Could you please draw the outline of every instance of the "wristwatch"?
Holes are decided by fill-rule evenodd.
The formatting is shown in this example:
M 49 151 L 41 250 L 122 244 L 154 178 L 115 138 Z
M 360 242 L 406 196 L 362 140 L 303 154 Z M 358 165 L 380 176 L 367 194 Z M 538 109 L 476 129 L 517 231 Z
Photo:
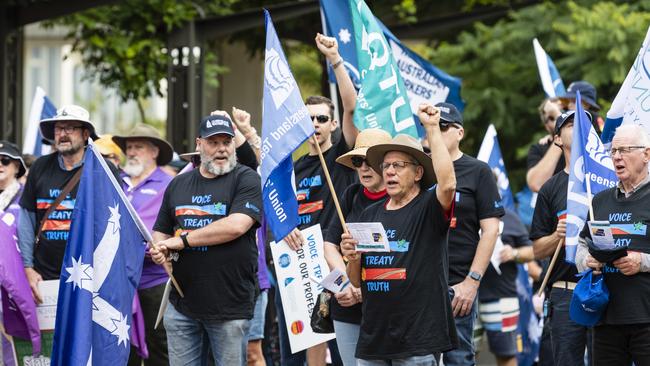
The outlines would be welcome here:
M 190 248 L 190 246 L 187 237 L 189 233 L 187 232 L 182 232 L 180 235 L 180 237 L 183 243 L 184 247 L 184 249 Z
M 469 271 L 468 277 L 478 282 L 480 282 L 482 278 L 482 275 L 476 272 L 472 271 L 470 273 Z

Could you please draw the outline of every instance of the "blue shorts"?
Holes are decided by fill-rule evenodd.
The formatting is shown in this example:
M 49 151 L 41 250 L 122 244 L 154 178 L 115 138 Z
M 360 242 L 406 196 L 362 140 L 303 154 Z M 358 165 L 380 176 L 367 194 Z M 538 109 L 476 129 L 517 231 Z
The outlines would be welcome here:
M 250 326 L 249 331 L 247 337 L 248 341 L 260 340 L 265 338 L 264 337 L 265 319 L 268 300 L 268 290 L 265 289 L 261 291 L 256 300 L 254 311 L 254 315 L 250 322 Z
M 516 356 L 518 352 L 517 337 L 517 331 L 511 331 L 507 332 L 495 331 L 486 330 L 487 337 L 489 349 L 493 354 L 499 357 L 512 357 Z

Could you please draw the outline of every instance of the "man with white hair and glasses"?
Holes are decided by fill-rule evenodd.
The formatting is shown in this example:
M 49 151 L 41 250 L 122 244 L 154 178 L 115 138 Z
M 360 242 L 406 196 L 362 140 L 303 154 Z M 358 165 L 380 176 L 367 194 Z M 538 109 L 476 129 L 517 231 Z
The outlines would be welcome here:
M 615 246 L 627 248 L 622 257 L 615 259 L 606 259 L 599 257 L 604 263 L 597 260 L 591 255 L 585 239 L 591 237 L 586 225 L 581 235 L 581 239 L 576 258 L 576 264 L 580 272 L 588 268 L 593 269 L 595 274 L 603 273 L 605 282 L 610 293 L 609 302 L 600 321 L 593 329 L 593 357 L 594 365 L 629 365 L 633 362 L 637 365 L 650 365 L 650 233 L 647 229 L 650 218 L 650 212 L 647 207 L 650 203 L 650 177 L 648 173 L 648 163 L 650 159 L 650 140 L 645 129 L 638 125 L 624 125 L 617 129 L 611 145 L 611 154 L 616 174 L 619 180 L 617 186 L 603 191 L 595 195 L 592 201 L 594 220 L 606 220 L 610 222 Z

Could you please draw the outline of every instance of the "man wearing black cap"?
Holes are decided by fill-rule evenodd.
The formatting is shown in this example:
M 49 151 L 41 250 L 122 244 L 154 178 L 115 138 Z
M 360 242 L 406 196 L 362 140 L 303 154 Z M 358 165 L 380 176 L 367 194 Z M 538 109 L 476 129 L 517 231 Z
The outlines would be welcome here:
M 164 318 L 170 365 L 196 364 L 207 358 L 206 348 L 210 346 L 216 365 L 242 365 L 246 363 L 247 333 L 253 314 L 256 292 L 257 247 L 255 241 L 255 230 L 261 221 L 261 184 L 259 176 L 249 168 L 237 163 L 232 121 L 226 112 L 204 118 L 201 122 L 196 145 L 201 157 L 201 163 L 198 169 L 176 176 L 166 189 L 160 211 L 154 226 L 153 240 L 159 247 L 150 249 L 151 257 L 157 263 L 162 265 L 173 252 L 176 259 L 171 262 L 174 274 L 185 294 L 183 298 L 173 288 Z
M 451 219 L 449 234 L 449 282 L 453 313 L 459 338 L 459 347 L 455 350 L 444 353 L 444 365 L 473 365 L 475 357 L 473 342 L 473 327 L 478 312 L 477 293 L 480 283 L 489 263 L 498 235 L 500 218 L 505 213 L 492 172 L 487 164 L 465 154 L 461 151 L 459 146 L 464 134 L 462 115 L 454 105 L 449 103 L 439 103 L 435 106 L 440 109 L 440 130 L 444 142 L 453 162 L 456 179 L 456 190 L 454 206 L 454 215 Z
M 26 274 L 36 301 L 41 302 L 37 282 L 59 278 L 75 200 L 86 143 L 89 137 L 96 138 L 95 129 L 89 119 L 89 113 L 81 107 L 74 105 L 68 105 L 59 109 L 54 117 L 40 121 L 40 130 L 43 137 L 54 142 L 54 146 L 57 152 L 40 157 L 31 167 L 20 203 L 22 208 L 18 226 L 19 244 Z M 64 196 L 56 207 L 50 208 L 71 180 L 70 192 Z M 117 177 L 117 169 L 109 165 Z
M 556 174 L 547 181 L 539 191 L 530 233 L 536 260 L 552 257 L 558 245 L 563 245 L 566 232 L 566 211 L 569 164 L 570 160 L 574 115 L 575 111 L 570 111 L 559 116 L 556 122 L 554 143 L 562 148 L 567 165 L 564 170 Z M 545 290 L 548 296 L 548 311 L 545 327 L 550 327 L 553 358 L 556 365 L 574 365 L 583 364 L 585 348 L 588 344 L 588 328 L 576 323 L 569 318 L 569 305 L 577 281 L 576 277 L 577 271 L 575 266 L 565 262 L 565 251 L 563 246 L 551 271 L 549 279 L 549 287 Z
M 173 178 L 160 168 L 169 163 L 173 155 L 173 150 L 170 144 L 162 138 L 156 129 L 148 125 L 138 124 L 126 136 L 113 136 L 112 140 L 126 155 L 126 161 L 122 175 L 122 186 L 129 200 L 149 231 L 152 230 L 161 205 L 164 191 Z M 154 264 L 147 252 L 145 256 L 140 282 L 138 288 L 138 296 L 141 306 L 145 324 L 145 335 L 149 356 L 145 361 L 145 365 L 155 365 L 168 364 L 166 336 L 163 326 L 155 330 L 154 326 L 168 276 L 162 266 Z M 133 347 L 129 359 L 129 365 L 140 365 L 142 360 Z

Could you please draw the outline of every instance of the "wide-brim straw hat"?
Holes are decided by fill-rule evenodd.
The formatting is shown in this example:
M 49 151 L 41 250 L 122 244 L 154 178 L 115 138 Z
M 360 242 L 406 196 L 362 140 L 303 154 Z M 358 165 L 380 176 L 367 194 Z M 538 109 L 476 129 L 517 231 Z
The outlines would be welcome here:
M 55 116 L 51 118 L 44 119 L 39 122 L 39 128 L 43 137 L 48 140 L 54 141 L 54 127 L 56 122 L 69 121 L 76 121 L 81 123 L 83 127 L 87 128 L 90 132 L 90 137 L 94 140 L 99 138 L 93 125 L 89 118 L 89 112 L 85 109 L 76 105 L 67 105 L 58 109 Z
M 372 168 L 379 173 L 381 172 L 380 164 L 383 162 L 385 154 L 392 151 L 396 151 L 405 153 L 411 156 L 423 167 L 424 173 L 421 182 L 423 188 L 430 188 L 436 181 L 436 179 L 431 158 L 424 151 L 422 146 L 418 140 L 408 135 L 402 134 L 398 134 L 388 143 L 373 146 L 369 148 L 366 153 L 366 158 Z
M 167 165 L 172 160 L 174 151 L 171 145 L 161 137 L 158 131 L 152 126 L 144 124 L 138 124 L 125 136 L 113 136 L 113 140 L 124 152 L 126 155 L 126 144 L 127 140 L 132 140 L 136 139 L 141 140 L 147 140 L 151 142 L 160 149 L 156 161 L 158 166 Z
M 122 161 L 125 156 L 122 150 L 112 139 L 113 136 L 109 134 L 104 134 L 98 139 L 93 142 L 99 149 L 100 154 L 105 155 L 109 155 L 114 154 L 118 160 Z
M 386 144 L 391 142 L 391 135 L 386 131 L 376 128 L 372 128 L 370 129 L 365 129 L 358 134 L 355 142 L 354 149 L 342 155 L 336 159 L 336 162 L 354 170 L 355 168 L 352 163 L 352 158 L 355 156 L 360 156 L 365 158 L 368 148 L 380 144 Z M 379 173 L 379 170 L 374 170 Z

